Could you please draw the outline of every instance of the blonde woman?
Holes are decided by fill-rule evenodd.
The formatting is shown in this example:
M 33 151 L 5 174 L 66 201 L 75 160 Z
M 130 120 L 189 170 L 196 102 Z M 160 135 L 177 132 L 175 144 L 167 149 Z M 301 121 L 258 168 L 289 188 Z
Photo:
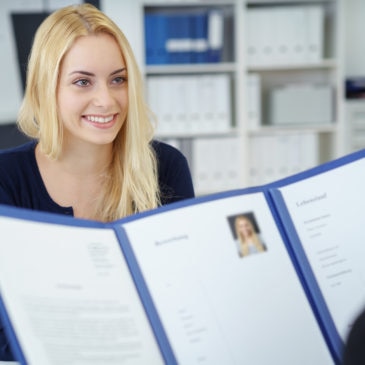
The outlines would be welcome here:
M 23 145 L 0 153 L 0 203 L 36 210 L 107 222 L 173 202 L 195 196 L 187 160 L 179 151 L 168 145 L 154 140 L 152 118 L 143 98 L 142 78 L 130 46 L 122 31 L 104 14 L 92 5 L 85 4 L 62 8 L 45 19 L 36 32 L 28 66 L 25 95 L 18 118 L 18 126 L 32 141 Z M 12 360 L 12 355 L 0 330 L 0 360 Z
M 261 252 L 265 252 L 266 248 L 256 231 L 252 222 L 248 217 L 244 215 L 240 215 L 235 218 L 234 225 L 237 238 L 237 246 L 238 252 L 240 257 L 244 257 L 251 254 Z
M 53 13 L 42 23 L 36 34 L 28 66 L 26 91 L 18 120 L 19 128 L 35 142 L 0 154 L 0 203 L 38 210 L 47 211 L 107 222 L 178 200 L 192 197 L 194 193 L 190 174 L 186 159 L 179 151 L 163 143 L 151 140 L 154 132 L 150 114 L 143 98 L 142 79 L 128 41 L 118 27 L 103 13 L 90 4 L 65 7 Z

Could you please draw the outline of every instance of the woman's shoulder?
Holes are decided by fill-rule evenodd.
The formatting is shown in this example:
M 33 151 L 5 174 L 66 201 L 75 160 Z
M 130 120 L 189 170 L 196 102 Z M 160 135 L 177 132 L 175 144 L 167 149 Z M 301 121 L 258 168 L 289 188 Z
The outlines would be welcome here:
M 180 150 L 168 143 L 158 140 L 156 140 L 156 139 L 152 141 L 152 146 L 156 152 L 158 154 L 164 156 L 171 156 L 171 154 L 174 156 L 180 156 L 184 157 Z
M 22 169 L 25 167 L 30 167 L 29 160 L 35 158 L 34 153 L 36 142 L 30 141 L 18 146 L 13 147 L 1 150 L 0 151 L 0 167 L 2 170 L 11 171 L 15 169 Z
M 36 143 L 35 141 L 30 141 L 23 144 L 16 146 L 0 150 L 0 157 L 3 161 L 4 160 L 8 158 L 15 158 L 29 154 L 33 154 L 35 149 Z
M 158 162 L 158 168 L 159 182 L 164 203 L 167 203 L 184 199 L 194 197 L 194 190 L 190 171 L 187 160 L 183 153 L 175 147 L 164 142 L 153 140 L 152 145 L 155 151 Z
M 152 142 L 152 146 L 156 153 L 157 158 L 160 166 L 165 164 L 168 165 L 172 164 L 177 165 L 181 164 L 185 165 L 187 162 L 187 160 L 185 156 L 180 150 L 173 146 L 167 143 L 157 140 L 153 140 Z

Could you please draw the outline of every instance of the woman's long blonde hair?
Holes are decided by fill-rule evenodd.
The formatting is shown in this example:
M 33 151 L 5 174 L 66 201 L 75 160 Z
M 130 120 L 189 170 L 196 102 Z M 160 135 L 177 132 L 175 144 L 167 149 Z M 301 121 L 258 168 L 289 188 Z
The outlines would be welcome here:
M 57 90 L 61 63 L 66 53 L 72 46 L 78 37 L 100 33 L 105 33 L 113 36 L 120 48 L 126 64 L 128 75 L 128 114 L 122 128 L 114 142 L 113 151 L 113 156 L 109 171 L 94 218 L 103 221 L 112 221 L 134 213 L 154 208 L 160 204 L 157 170 L 157 163 L 154 151 L 151 145 L 153 134 L 153 128 L 150 111 L 145 103 L 144 96 L 142 77 L 130 45 L 123 33 L 113 21 L 95 7 L 89 4 L 64 7 L 53 13 L 45 19 L 38 29 L 36 33 L 28 65 L 25 95 L 19 112 L 18 123 L 20 130 L 30 137 L 38 140 L 41 150 L 52 159 L 57 159 L 62 149 L 63 129 L 57 110 Z

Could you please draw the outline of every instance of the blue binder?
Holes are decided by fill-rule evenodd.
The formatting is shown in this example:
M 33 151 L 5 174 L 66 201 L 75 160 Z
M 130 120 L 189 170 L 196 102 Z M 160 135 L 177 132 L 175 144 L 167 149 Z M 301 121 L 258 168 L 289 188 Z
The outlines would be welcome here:
M 198 12 L 191 15 L 192 31 L 192 38 L 194 45 L 192 55 L 192 63 L 204 63 L 208 61 L 207 57 L 208 55 L 208 26 L 207 19 L 208 19 L 206 10 L 201 12 Z
M 144 17 L 145 45 L 145 49 L 146 65 L 154 65 L 165 64 L 169 63 L 168 53 L 166 49 L 166 42 L 168 33 L 168 22 L 165 14 L 159 13 L 155 13 L 151 14 L 147 13 Z

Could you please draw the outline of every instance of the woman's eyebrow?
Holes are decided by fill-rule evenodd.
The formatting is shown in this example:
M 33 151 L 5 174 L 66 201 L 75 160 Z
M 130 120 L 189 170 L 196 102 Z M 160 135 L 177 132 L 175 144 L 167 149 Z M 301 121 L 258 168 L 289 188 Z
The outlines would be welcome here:
M 87 71 L 78 70 L 77 70 L 70 72 L 69 75 L 78 74 L 80 74 L 88 76 L 96 76 L 92 73 Z
M 126 70 L 125 66 L 124 68 L 119 69 L 115 71 L 110 74 L 111 76 L 122 72 L 126 71 Z
M 77 74 L 81 74 L 87 76 L 94 76 L 96 75 L 92 73 L 87 71 L 79 70 L 75 70 L 68 74 L 70 75 Z M 125 66 L 124 68 L 118 69 L 114 71 L 110 74 L 112 76 L 119 73 L 126 71 L 126 70 Z

